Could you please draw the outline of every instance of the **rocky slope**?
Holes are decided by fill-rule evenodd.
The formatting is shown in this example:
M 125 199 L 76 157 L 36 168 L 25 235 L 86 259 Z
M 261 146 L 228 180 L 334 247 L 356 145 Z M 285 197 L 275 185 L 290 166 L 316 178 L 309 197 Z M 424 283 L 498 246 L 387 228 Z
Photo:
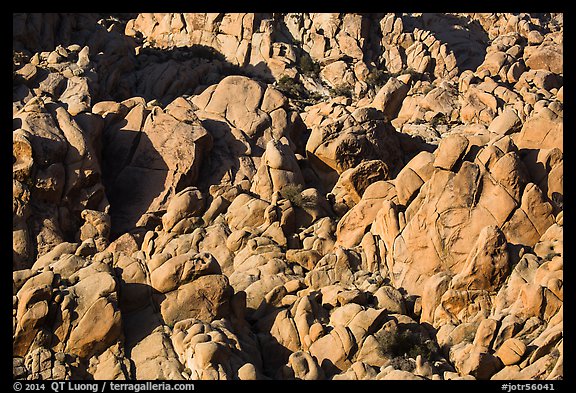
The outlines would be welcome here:
M 563 378 L 563 21 L 562 14 L 13 14 L 13 377 L 20 379 L 557 379 Z

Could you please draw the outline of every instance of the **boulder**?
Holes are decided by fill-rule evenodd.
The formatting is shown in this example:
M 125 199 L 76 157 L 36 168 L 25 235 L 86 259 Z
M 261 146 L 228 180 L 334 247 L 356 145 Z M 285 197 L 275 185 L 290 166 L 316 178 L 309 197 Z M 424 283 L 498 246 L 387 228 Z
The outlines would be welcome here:
M 463 375 L 470 375 L 479 380 L 488 380 L 502 368 L 502 364 L 497 357 L 489 353 L 486 349 L 469 344 L 468 345 L 464 344 L 464 346 L 453 347 L 451 351 L 451 358 L 454 358 L 456 369 Z
M 336 244 L 349 248 L 359 244 L 366 231 L 372 224 L 375 219 L 378 212 L 382 209 L 384 201 L 392 201 L 396 196 L 396 189 L 389 181 L 378 181 L 369 186 L 364 193 L 362 198 L 359 203 L 346 213 L 338 223 L 336 230 Z
M 530 149 L 544 149 L 557 148 L 563 151 L 563 117 L 559 116 L 548 108 L 544 108 L 531 116 L 525 121 L 519 133 L 515 135 L 515 143 L 519 148 Z
M 198 217 L 203 213 L 205 202 L 204 196 L 202 194 L 196 187 L 188 187 L 173 196 L 168 204 L 166 212 L 162 217 L 163 230 L 168 231 L 174 228 L 175 225 L 182 220 L 189 217 Z
M 160 293 L 167 293 L 174 290 L 183 285 L 196 279 L 201 276 L 220 273 L 220 268 L 217 262 L 211 254 L 197 254 L 185 253 L 169 259 L 157 268 L 152 271 L 150 275 L 150 281 L 153 288 Z
M 544 42 L 537 46 L 528 46 L 524 53 L 524 60 L 527 66 L 532 69 L 538 69 L 547 70 L 559 74 L 563 74 L 563 57 L 562 59 L 563 50 L 562 46 L 550 41 Z
M 520 362 L 520 361 L 526 352 L 527 347 L 525 343 L 518 339 L 514 338 L 510 338 L 503 343 L 498 349 L 495 354 L 502 362 L 505 366 L 510 366 Z
M 489 124 L 488 130 L 495 133 L 504 135 L 516 132 L 519 128 L 521 124 L 521 120 L 515 111 L 511 109 L 506 109 L 499 115 L 495 117 L 493 121 Z
M 70 289 L 78 300 L 76 307 L 72 310 L 79 316 L 70 323 L 70 332 L 62 331 L 58 335 L 64 346 L 66 352 L 82 357 L 87 357 L 101 353 L 112 344 L 120 339 L 122 332 L 122 320 L 118 305 L 117 284 L 109 269 L 101 264 L 89 266 L 81 269 L 75 274 L 80 280 Z M 62 310 L 62 316 L 67 315 L 70 319 L 72 314 Z M 67 341 L 63 339 L 65 334 L 69 334 Z
M 253 180 L 251 191 L 262 199 L 270 201 L 274 192 L 281 191 L 285 186 L 292 185 L 301 186 L 305 183 L 294 153 L 290 148 L 288 144 L 281 141 L 272 140 L 267 143 L 265 152 L 262 156 L 261 162 Z
M 434 165 L 435 167 L 447 170 L 452 170 L 452 169 L 462 157 L 468 148 L 469 143 L 467 138 L 459 134 L 455 134 L 441 140 L 435 155 Z
M 212 147 L 212 137 L 197 119 L 180 120 L 157 106 L 144 118 L 144 113 L 139 113 L 134 125 L 136 131 L 125 128 L 112 128 L 105 132 L 108 139 L 124 146 L 131 146 L 131 151 L 125 151 L 119 162 L 125 162 L 124 166 L 117 166 L 104 173 L 106 181 L 110 184 L 108 196 L 113 207 L 110 213 L 112 217 L 112 232 L 116 234 L 125 232 L 137 226 L 139 219 L 146 213 L 151 213 L 167 209 L 167 201 L 177 192 L 177 188 L 193 184 L 198 178 L 201 163 Z M 112 142 L 104 151 L 104 155 L 116 155 L 117 144 Z M 130 116 L 141 107 L 136 106 L 126 117 Z
M 456 289 L 479 290 L 488 290 L 495 291 L 503 284 L 510 271 L 509 261 L 507 247 L 507 243 L 503 233 L 497 226 L 488 226 L 480 231 L 477 241 L 471 250 L 462 270 L 452 278 L 451 288 Z
M 161 295 L 159 294 L 154 295 L 155 302 L 158 304 L 163 319 L 166 324 L 172 325 L 181 320 L 189 318 L 195 318 L 209 322 L 215 319 L 226 317 L 230 312 L 230 300 L 234 290 L 229 285 L 227 277 L 219 274 L 207 274 L 187 283 L 181 285 L 173 291 Z
M 403 101 L 409 90 L 409 85 L 396 78 L 390 78 L 382 88 L 378 92 L 370 105 L 372 107 L 382 111 L 388 120 L 392 120 L 397 116 Z
M 347 169 L 352 168 L 367 160 L 382 160 L 389 168 L 390 172 L 394 173 L 400 162 L 400 147 L 398 139 L 392 127 L 382 120 L 375 119 L 359 122 L 351 116 L 345 116 L 342 118 L 336 119 L 324 125 L 313 127 L 306 146 L 309 158 L 313 166 L 325 171 L 332 170 L 340 174 Z
M 159 331 L 155 331 L 146 336 L 131 349 L 131 357 L 134 367 L 135 378 L 144 380 L 153 379 L 180 380 L 184 379 L 181 372 L 183 368 L 173 348 L 167 335 Z
M 337 182 L 331 192 L 334 196 L 334 207 L 338 213 L 343 212 L 351 208 L 360 201 L 364 192 L 369 186 L 375 182 L 383 180 L 389 180 L 389 171 L 387 165 L 382 161 L 378 160 L 364 161 L 358 165 L 343 172 L 339 177 Z
M 269 203 L 261 199 L 252 197 L 249 195 L 244 193 L 237 196 L 230 205 L 225 215 L 226 220 L 231 230 L 239 230 L 245 227 L 249 227 L 256 228 L 264 223 L 264 212 L 269 205 Z
M 342 326 L 336 326 L 330 333 L 320 338 L 310 346 L 310 354 L 317 359 L 318 363 L 326 374 L 334 374 L 336 370 L 343 371 L 352 365 L 349 359 L 354 345 L 354 338 L 348 329 Z

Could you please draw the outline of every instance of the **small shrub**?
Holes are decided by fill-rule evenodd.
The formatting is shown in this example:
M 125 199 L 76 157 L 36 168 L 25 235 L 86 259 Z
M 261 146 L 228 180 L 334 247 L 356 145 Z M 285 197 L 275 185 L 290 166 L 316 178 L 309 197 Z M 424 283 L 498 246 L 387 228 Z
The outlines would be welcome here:
M 24 52 L 20 51 L 13 50 L 13 65 L 22 65 L 28 62 L 29 62 L 29 58 Z
M 437 127 L 435 126 L 442 125 L 446 125 L 450 124 L 450 120 L 446 114 L 440 112 L 433 117 L 430 122 L 432 126 Z
M 23 65 L 29 62 L 29 56 L 27 56 L 24 52 L 13 50 L 13 58 L 12 71 L 13 75 L 12 75 L 14 79 L 17 78 L 16 70 L 22 66 Z
M 410 329 L 402 329 L 395 333 L 391 333 L 386 335 L 380 339 L 380 342 L 384 351 L 396 357 L 403 357 L 416 358 L 419 354 L 425 359 L 432 359 L 438 352 L 438 347 L 436 343 L 426 337 L 423 333 L 411 331 Z
M 302 185 L 298 184 L 289 184 L 282 188 L 281 193 L 283 197 L 290 201 L 293 205 L 301 206 L 303 202 L 301 193 L 303 189 Z
M 316 92 L 309 92 L 309 97 L 310 101 L 315 102 L 317 102 L 323 99 L 323 97 L 320 93 Z
M 553 348 L 549 354 L 551 358 L 547 366 L 546 371 L 548 374 L 552 372 L 557 363 L 557 362 L 560 357 L 560 353 L 559 349 L 555 347 L 556 348 Z
M 294 78 L 284 75 L 278 80 L 277 87 L 281 91 L 290 98 L 295 99 L 303 99 L 306 95 L 306 91 L 301 83 Z
M 320 71 L 320 65 L 312 59 L 308 53 L 303 52 L 299 60 L 299 68 L 302 73 L 307 76 L 313 77 L 317 77 Z
M 316 92 L 311 92 L 307 90 L 300 81 L 294 78 L 284 75 L 277 81 L 276 88 L 283 93 L 286 97 L 290 99 L 291 104 L 299 111 L 303 111 L 305 107 L 316 103 L 323 99 L 322 95 Z
M 402 71 L 401 74 L 406 74 L 411 75 L 414 80 L 418 80 L 422 79 L 422 73 L 418 72 L 412 68 L 410 67 L 408 67 L 408 68 Z
M 563 195 L 557 192 L 553 192 L 552 195 L 552 201 L 559 209 L 563 209 Z
M 550 252 L 542 259 L 545 261 L 551 261 L 554 257 L 559 256 L 563 255 L 562 254 L 555 252 Z
M 342 84 L 329 89 L 330 91 L 331 96 L 335 97 L 342 96 L 350 98 L 352 97 L 352 87 L 348 85 Z
M 395 369 L 397 370 L 401 370 L 409 372 L 413 372 L 415 370 L 416 366 L 415 362 L 410 359 L 403 356 L 399 356 L 394 358 L 387 364 L 387 366 L 391 366 Z
M 365 81 L 368 85 L 370 87 L 378 88 L 384 86 L 389 79 L 390 78 L 390 74 L 386 71 L 377 69 L 372 69 L 369 73 Z
M 291 202 L 292 204 L 301 208 L 312 208 L 316 206 L 318 202 L 315 197 L 302 195 L 303 186 L 299 184 L 289 184 L 282 188 L 281 192 L 282 196 Z
M 60 280 L 60 285 L 66 288 L 70 286 L 70 283 L 68 279 L 66 278 L 61 277 Z
M 405 74 L 416 75 L 418 74 L 413 68 L 409 67 L 401 71 L 401 74 Z
M 390 77 L 397 77 L 401 75 L 411 75 L 413 80 L 421 80 L 428 79 L 425 75 L 417 71 L 410 67 L 404 69 L 399 72 L 389 73 Z

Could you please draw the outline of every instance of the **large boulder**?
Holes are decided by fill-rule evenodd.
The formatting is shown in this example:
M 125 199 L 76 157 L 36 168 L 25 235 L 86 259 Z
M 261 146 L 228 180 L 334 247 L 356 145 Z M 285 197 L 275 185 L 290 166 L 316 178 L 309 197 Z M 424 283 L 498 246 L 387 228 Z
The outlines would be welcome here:
M 159 306 L 161 314 L 165 323 L 169 325 L 173 325 L 177 322 L 189 318 L 196 318 L 208 322 L 228 316 L 230 312 L 230 300 L 234 290 L 229 285 L 227 277 L 219 274 L 209 274 L 200 277 L 190 282 L 181 285 L 172 291 L 165 294 L 158 294 L 153 296 Z
M 289 109 L 286 98 L 276 89 L 244 76 L 232 75 L 224 78 L 217 84 L 208 87 L 200 94 L 192 98 L 192 102 L 198 109 L 195 113 L 213 138 L 214 148 L 209 156 L 209 160 L 199 184 L 206 186 L 221 184 L 240 184 L 244 181 L 251 183 L 258 169 L 262 167 L 257 177 L 261 179 L 266 165 L 271 164 L 275 169 L 292 173 L 291 180 L 299 180 L 298 169 L 293 155 L 301 144 L 299 137 L 303 127 L 297 113 Z M 264 158 L 264 152 L 269 148 L 270 152 Z M 271 149 L 280 149 L 281 153 L 275 152 Z M 269 146 L 270 141 L 282 141 L 273 143 Z
M 540 111 L 531 115 L 524 123 L 519 133 L 515 135 L 515 142 L 519 148 L 530 149 L 546 149 L 557 148 L 563 151 L 563 117 L 559 116 L 548 108 L 545 108 Z
M 543 195 L 537 186 L 529 185 L 526 170 L 513 148 L 498 139 L 481 148 L 473 147 L 477 154 L 470 156 L 472 161 L 466 160 L 464 152 L 471 151 L 473 145 L 463 145 L 465 150 L 449 160 L 450 164 L 437 166 L 429 180 L 422 185 L 419 193 L 408 206 L 404 214 L 406 224 L 394 240 L 392 276 L 395 283 L 410 292 L 421 295 L 426 279 L 441 272 L 466 275 L 470 280 L 472 271 L 464 274 L 463 270 L 473 268 L 466 261 L 476 240 L 486 226 L 498 227 L 502 234 L 495 236 L 497 248 L 504 247 L 503 239 L 509 243 L 533 246 L 545 229 L 552 224 L 552 206 L 542 199 Z M 436 151 L 435 165 L 445 155 L 443 146 Z M 506 270 L 494 272 L 499 284 L 507 275 Z M 502 251 L 501 269 L 507 269 L 506 252 Z M 447 170 L 441 167 L 452 168 Z
M 383 119 L 382 113 L 374 109 L 362 108 L 352 114 L 345 115 L 313 127 L 309 138 L 306 147 L 308 157 L 313 167 L 318 173 L 335 172 L 339 175 L 348 169 L 353 168 L 365 161 L 372 160 L 381 160 L 388 166 L 390 173 L 395 174 L 399 168 L 402 161 L 400 144 L 394 128 Z
M 31 99 L 19 110 L 14 114 L 14 123 L 20 125 L 13 132 L 13 152 L 15 160 L 13 166 L 15 185 L 13 196 L 15 207 L 20 206 L 15 211 L 14 233 L 15 249 L 14 263 L 24 268 L 31 267 L 33 256 L 41 256 L 66 239 L 71 240 L 81 238 L 82 212 L 87 209 L 107 214 L 109 206 L 101 179 L 101 169 L 98 149 L 101 131 L 101 124 L 96 116 L 85 114 L 74 116 L 63 105 L 47 96 Z M 108 233 L 102 233 L 100 249 L 104 248 L 108 239 Z
M 118 300 L 118 289 L 112 270 L 104 263 L 95 263 L 83 268 L 83 258 L 69 258 L 65 255 L 50 265 L 56 274 L 47 269 L 39 274 L 33 276 L 23 283 L 16 296 L 18 300 L 16 314 L 17 325 L 14 334 L 14 353 L 21 356 L 38 346 L 38 340 L 34 340 L 37 334 L 47 330 L 55 337 L 50 347 L 55 351 L 60 351 L 84 358 L 102 354 L 107 348 L 122 340 L 122 322 Z M 54 313 L 53 318 L 46 319 L 50 307 Z
M 290 148 L 288 144 L 281 141 L 271 140 L 267 144 L 259 166 L 252 183 L 251 191 L 264 200 L 271 200 L 273 193 L 281 190 L 288 185 L 301 186 L 304 184 L 304 179 L 294 153 Z
M 172 115 L 170 109 L 178 109 L 168 106 L 165 111 L 156 106 L 148 110 L 143 102 L 137 102 L 123 118 L 110 125 L 104 132 L 106 144 L 103 153 L 104 158 L 114 157 L 105 168 L 104 174 L 108 197 L 111 202 L 112 234 L 120 234 L 139 226 L 146 226 L 146 222 L 139 222 L 142 218 L 146 218 L 146 213 L 154 213 L 166 209 L 168 200 L 182 189 L 195 183 L 199 176 L 200 166 L 212 147 L 212 137 L 191 112 L 188 118 L 178 118 Z

